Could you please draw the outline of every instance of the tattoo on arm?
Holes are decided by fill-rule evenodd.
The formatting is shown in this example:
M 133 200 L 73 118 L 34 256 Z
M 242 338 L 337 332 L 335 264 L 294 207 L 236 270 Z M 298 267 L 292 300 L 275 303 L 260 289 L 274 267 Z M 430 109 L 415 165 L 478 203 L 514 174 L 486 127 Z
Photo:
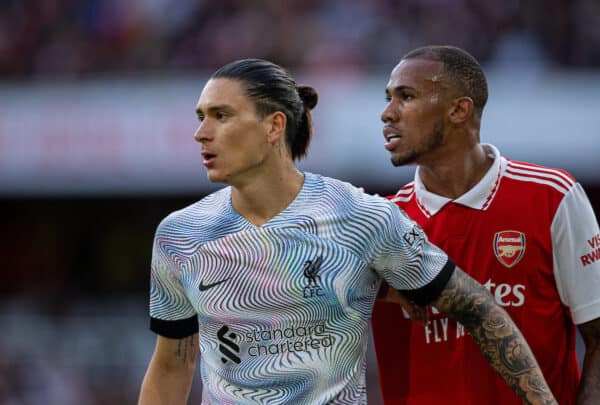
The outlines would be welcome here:
M 457 268 L 439 297 L 432 303 L 436 308 L 452 317 L 463 324 L 479 347 L 492 367 L 496 370 L 516 393 L 528 404 L 557 404 L 526 341 L 508 314 L 499 306 L 495 302 L 487 290 L 461 270 Z
M 175 351 L 176 359 L 177 359 L 184 363 L 191 361 L 195 361 L 195 356 L 197 352 L 197 347 L 198 343 L 197 338 L 197 334 L 177 340 L 177 346 Z
M 600 397 L 600 318 L 579 325 L 579 330 L 585 343 L 585 355 L 583 363 L 581 376 L 576 405 L 590 405 L 596 403 Z

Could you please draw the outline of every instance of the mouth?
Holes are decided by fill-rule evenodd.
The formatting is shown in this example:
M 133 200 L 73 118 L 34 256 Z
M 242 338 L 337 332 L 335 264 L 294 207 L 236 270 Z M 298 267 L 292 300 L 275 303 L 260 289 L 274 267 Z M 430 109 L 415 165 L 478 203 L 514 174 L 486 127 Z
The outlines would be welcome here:
M 214 165 L 217 155 L 212 153 L 206 152 L 202 152 L 201 154 L 203 158 L 203 165 L 208 168 Z
M 386 141 L 384 146 L 388 151 L 392 151 L 397 145 L 402 137 L 402 133 L 401 133 L 400 129 L 387 125 L 383 128 L 383 134 Z

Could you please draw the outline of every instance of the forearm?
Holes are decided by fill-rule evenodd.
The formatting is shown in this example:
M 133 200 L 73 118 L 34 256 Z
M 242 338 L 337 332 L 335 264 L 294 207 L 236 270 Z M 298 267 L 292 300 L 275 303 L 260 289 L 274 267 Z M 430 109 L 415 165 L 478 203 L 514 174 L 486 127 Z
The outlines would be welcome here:
M 193 375 L 193 369 L 187 372 L 162 369 L 151 364 L 145 376 L 142 384 L 139 401 L 139 405 L 182 405 L 187 403 L 192 383 Z
M 446 287 L 438 299 L 433 303 L 435 307 L 453 317 L 464 325 L 491 365 L 526 404 L 557 404 L 545 380 L 530 348 L 519 330 L 506 312 L 496 304 L 488 291 L 464 273 L 457 269 L 450 279 Z
M 582 368 L 582 373 L 577 398 L 576 405 L 588 405 L 597 404 L 600 397 L 600 320 L 598 319 L 579 326 L 586 345 L 585 355 Z

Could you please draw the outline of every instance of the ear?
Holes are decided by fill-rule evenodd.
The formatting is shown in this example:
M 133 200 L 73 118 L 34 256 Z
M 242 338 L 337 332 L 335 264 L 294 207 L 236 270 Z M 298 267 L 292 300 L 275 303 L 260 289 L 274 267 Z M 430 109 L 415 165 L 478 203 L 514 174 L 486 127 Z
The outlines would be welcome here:
M 274 144 L 280 139 L 285 139 L 285 132 L 287 121 L 287 119 L 284 113 L 280 111 L 276 111 L 269 116 L 265 121 L 267 128 L 267 141 L 272 144 Z
M 474 105 L 473 100 L 469 97 L 460 97 L 452 100 L 450 108 L 448 112 L 448 117 L 451 123 L 458 124 L 468 121 L 472 117 L 474 110 Z

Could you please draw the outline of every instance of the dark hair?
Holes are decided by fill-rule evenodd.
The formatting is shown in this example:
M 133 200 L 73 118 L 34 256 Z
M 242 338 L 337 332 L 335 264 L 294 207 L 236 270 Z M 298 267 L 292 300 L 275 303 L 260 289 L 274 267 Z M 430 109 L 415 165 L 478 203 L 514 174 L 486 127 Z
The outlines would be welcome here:
M 292 158 L 295 160 L 306 156 L 312 133 L 312 126 L 311 111 L 316 105 L 318 101 L 318 96 L 315 89 L 309 86 L 297 85 L 291 75 L 283 67 L 268 61 L 260 59 L 244 59 L 232 62 L 220 68 L 212 75 L 210 79 L 223 78 L 237 80 L 243 83 L 246 95 L 254 101 L 257 115 L 262 118 L 277 111 L 283 112 L 287 119 L 285 134 L 286 143 L 291 151 Z
M 431 45 L 418 48 L 409 52 L 401 58 L 401 60 L 412 59 L 421 59 L 438 61 L 443 63 L 444 67 L 444 71 L 449 77 L 454 89 L 472 99 L 478 116 L 480 118 L 488 97 L 488 88 L 486 78 L 482 68 L 476 59 L 466 51 L 460 48 L 452 46 Z

